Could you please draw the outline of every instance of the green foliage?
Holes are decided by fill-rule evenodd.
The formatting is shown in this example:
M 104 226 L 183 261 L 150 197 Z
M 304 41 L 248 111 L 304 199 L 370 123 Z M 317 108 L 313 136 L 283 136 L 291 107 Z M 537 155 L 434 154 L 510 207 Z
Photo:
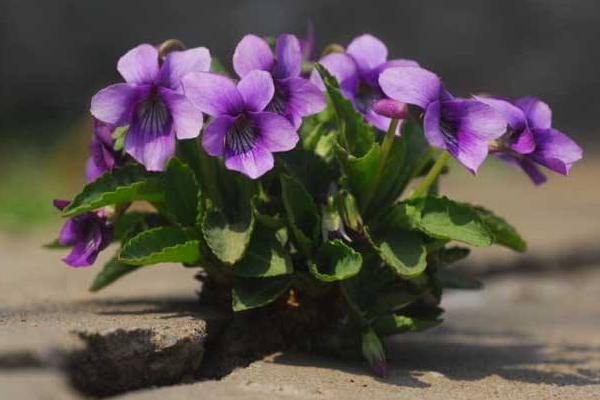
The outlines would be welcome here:
M 191 264 L 197 263 L 200 259 L 200 243 L 193 231 L 174 227 L 159 227 L 153 229 L 147 230 L 132 238 L 123 245 L 118 257 L 119 261 L 132 265 L 148 265 L 167 262 Z
M 166 169 L 164 186 L 166 207 L 169 214 L 173 216 L 176 222 L 184 226 L 195 226 L 199 210 L 199 190 L 195 175 L 191 168 L 182 162 L 177 158 L 172 158 L 168 164 Z
M 439 320 L 432 320 L 420 319 L 402 315 L 392 315 L 379 316 L 373 323 L 373 327 L 377 334 L 383 336 L 411 332 L 417 332 L 437 326 L 443 321 Z
M 122 262 L 115 258 L 113 258 L 105 264 L 101 271 L 96 276 L 92 284 L 89 289 L 92 292 L 96 292 L 106 287 L 122 277 L 138 269 L 140 266 L 129 265 Z
M 443 311 L 439 306 L 444 288 L 475 289 L 482 284 L 450 266 L 468 256 L 470 248 L 454 246 L 452 242 L 479 247 L 497 244 L 519 251 L 526 250 L 526 243 L 513 227 L 489 210 L 437 195 L 439 179 L 451 155 L 429 147 L 422 132 L 422 111 L 411 109 L 410 118 L 401 122 L 401 135 L 395 135 L 399 121 L 391 121 L 389 132 L 378 132 L 343 94 L 335 78 L 317 63 L 316 68 L 326 88 L 328 107 L 321 113 L 304 119 L 300 131 L 301 142 L 290 152 L 276 152 L 274 168 L 257 180 L 227 169 L 222 158 L 209 156 L 196 140 L 178 140 L 176 154 L 161 173 L 146 172 L 143 166 L 130 164 L 120 167 L 85 186 L 63 213 L 67 217 L 101 208 L 114 229 L 113 240 L 122 243 L 117 257 L 108 262 L 96 277 L 89 290 L 97 291 L 142 266 L 169 262 L 204 268 L 207 289 L 214 284 L 218 301 L 231 298 L 232 309 L 237 312 L 272 305 L 266 312 L 289 312 L 300 324 L 312 319 L 339 334 L 337 339 L 361 346 L 366 359 L 382 374 L 385 369 L 385 356 L 381 337 L 399 333 L 416 332 L 438 325 Z M 151 211 L 126 211 L 134 201 L 147 201 L 155 208 Z M 408 199 L 405 192 L 413 180 L 423 177 Z M 121 146 L 127 130 L 120 130 L 115 134 Z M 213 58 L 212 71 L 222 71 L 222 66 Z
M 354 157 L 362 157 L 370 151 L 375 141 L 375 135 L 376 129 L 367 123 L 361 115 L 354 108 L 351 102 L 342 95 L 336 80 L 322 65 L 318 64 L 315 67 L 319 73 L 324 83 L 336 114 L 340 131 L 342 132 L 340 141 L 347 152 Z
M 527 249 L 527 244 L 520 234 L 516 230 L 515 228 L 502 218 L 496 215 L 491 211 L 479 206 L 474 206 L 475 209 L 479 217 L 494 236 L 495 240 L 495 243 L 519 252 L 525 252 Z
M 159 174 L 146 172 L 143 166 L 137 165 L 128 165 L 106 173 L 93 182 L 86 185 L 81 193 L 77 195 L 69 205 L 64 209 L 63 213 L 66 217 L 75 215 L 110 205 L 127 203 L 139 200 L 144 200 L 152 202 L 162 201 L 164 197 L 164 188 L 162 176 Z
M 375 248 L 382 260 L 397 274 L 403 278 L 410 278 L 420 275 L 426 268 L 426 260 L 427 252 L 420 233 L 398 229 L 393 229 L 373 238 Z
M 357 252 L 339 240 L 333 240 L 323 244 L 320 248 L 316 262 L 310 265 L 310 272 L 319 280 L 325 282 L 332 282 L 344 280 L 353 277 L 359 273 L 362 265 L 362 256 Z
M 364 210 L 367 194 L 370 189 L 377 170 L 381 155 L 381 148 L 379 144 L 375 143 L 366 154 L 360 157 L 353 156 L 349 153 L 341 146 L 336 146 L 336 153 L 349 190 L 356 196 L 360 208 Z
M 275 277 L 259 279 L 255 278 L 237 278 L 234 283 L 234 287 L 232 291 L 232 307 L 234 312 L 244 311 L 270 304 L 279 298 L 289 287 L 292 279 L 288 276 L 281 276 Z
M 289 274 L 293 273 L 293 267 L 290 255 L 288 253 L 277 236 L 277 231 L 261 224 L 257 223 L 254 230 L 246 253 L 242 260 L 233 265 L 234 272 L 237 276 L 249 278 L 263 278 Z
M 216 208 L 208 208 L 202 223 L 202 232 L 205 240 L 214 255 L 221 261 L 226 264 L 230 265 L 235 263 L 242 259 L 249 245 L 255 222 L 255 218 L 249 205 L 240 219 L 232 221 L 224 212 Z
M 445 197 L 430 197 L 415 199 L 409 203 L 408 208 L 402 215 L 408 215 L 408 223 L 430 236 L 437 239 L 453 240 L 480 247 L 485 246 L 490 246 L 493 242 L 494 238 L 492 233 L 480 218 L 478 213 L 474 208 L 462 203 L 455 202 Z M 411 206 L 416 207 L 411 210 Z
M 320 220 L 317 207 L 313 199 L 301 183 L 296 179 L 288 175 L 281 174 L 281 194 L 289 225 L 293 235 L 299 248 L 305 255 L 309 255 L 314 241 L 318 239 L 320 224 Z

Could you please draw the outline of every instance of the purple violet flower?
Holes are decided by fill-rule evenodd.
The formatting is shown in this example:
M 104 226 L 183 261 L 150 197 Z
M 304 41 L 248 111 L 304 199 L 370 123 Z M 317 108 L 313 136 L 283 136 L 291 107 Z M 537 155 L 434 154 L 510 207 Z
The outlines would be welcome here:
M 94 118 L 94 135 L 90 147 L 90 155 L 86 167 L 86 180 L 90 183 L 107 171 L 110 171 L 123 162 L 123 158 L 122 154 L 114 149 L 114 140 L 112 136 L 115 128 L 112 126 Z
M 571 139 L 567 135 L 552 128 L 552 112 L 549 106 L 538 98 L 532 97 L 526 97 L 511 101 L 507 99 L 478 97 L 478 100 L 487 104 L 497 110 L 504 118 L 509 128 L 508 132 L 494 143 L 491 150 L 495 156 L 522 169 L 536 185 L 546 182 L 546 177 L 535 164 L 541 165 L 553 171 L 563 175 L 568 175 L 570 168 L 574 163 L 582 158 L 582 149 Z
M 213 117 L 213 121 L 206 127 L 202 137 L 202 145 L 210 156 L 223 156 L 228 169 L 238 171 L 255 180 L 274 167 L 273 152 L 287 151 L 294 148 L 299 139 L 296 129 L 286 117 L 267 111 L 275 92 L 274 81 L 268 72 L 257 70 L 249 71 L 236 85 L 231 79 L 221 75 L 210 73 L 191 73 L 182 80 L 185 92 L 191 102 L 203 112 Z
M 71 253 L 63 259 L 65 263 L 73 267 L 86 267 L 92 265 L 95 261 L 100 251 L 104 249 L 111 243 L 113 234 L 112 226 L 101 212 L 87 212 L 68 219 L 63 226 L 60 232 L 58 241 L 61 245 L 68 246 L 73 246 Z M 53 204 L 57 209 L 62 210 L 69 204 L 69 201 L 63 200 L 54 200 Z
M 112 85 L 100 90 L 91 100 L 91 112 L 94 117 L 116 127 L 129 125 L 129 130 L 125 139 L 125 151 L 151 171 L 162 171 L 167 161 L 175 152 L 176 139 L 190 139 L 198 136 L 203 122 L 203 116 L 187 99 L 182 93 L 181 80 L 184 75 L 191 72 L 209 71 L 211 60 L 209 52 L 206 48 L 201 47 L 183 51 L 174 51 L 169 53 L 161 61 L 157 48 L 148 44 L 142 44 L 129 51 L 118 61 L 117 68 L 126 82 Z
M 393 67 L 385 70 L 378 79 L 384 93 L 393 100 L 417 106 L 424 111 L 424 134 L 430 145 L 447 151 L 470 171 L 474 174 L 488 155 L 488 142 L 496 139 L 506 132 L 506 123 L 502 116 L 491 107 L 479 101 L 455 98 L 445 89 L 439 77 L 430 71 L 421 68 L 411 67 Z
M 301 125 L 303 117 L 318 113 L 325 109 L 326 101 L 319 88 L 310 81 L 301 77 L 303 55 L 300 42 L 294 35 L 283 34 L 278 37 L 276 43 L 276 58 L 265 40 L 252 34 L 246 36 L 238 43 L 233 56 L 233 66 L 239 77 L 243 78 L 253 70 L 259 70 L 269 72 L 273 78 L 274 86 L 274 95 L 264 110 L 286 116 L 296 129 Z
M 333 53 L 324 57 L 319 61 L 338 81 L 342 94 L 353 102 L 354 108 L 364 115 L 367 121 L 379 129 L 385 131 L 389 128 L 390 118 L 376 113 L 373 109 L 374 103 L 386 97 L 379 84 L 379 76 L 385 69 L 393 67 L 418 67 L 419 65 L 416 61 L 405 59 L 388 60 L 388 49 L 382 41 L 371 35 L 365 34 L 354 39 L 349 45 L 345 53 Z M 321 89 L 326 90 L 318 72 L 314 71 L 311 78 Z

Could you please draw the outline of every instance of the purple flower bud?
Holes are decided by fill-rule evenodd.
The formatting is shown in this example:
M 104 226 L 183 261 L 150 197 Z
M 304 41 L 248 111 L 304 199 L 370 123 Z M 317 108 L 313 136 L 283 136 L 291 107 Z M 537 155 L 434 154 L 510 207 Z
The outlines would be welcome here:
M 114 149 L 114 142 L 112 135 L 114 131 L 114 127 L 101 121 L 94 119 L 94 135 L 90 147 L 90 157 L 88 160 L 86 168 L 86 178 L 88 182 L 92 182 L 105 172 L 113 169 L 124 161 L 122 154 Z
M 113 84 L 101 90 L 91 100 L 91 113 L 97 119 L 114 127 L 129 126 L 125 142 L 125 151 L 151 171 L 163 171 L 166 163 L 174 155 L 176 139 L 190 139 L 198 136 L 203 123 L 202 113 L 189 102 L 182 89 L 181 80 L 188 72 L 209 71 L 211 60 L 209 52 L 206 48 L 201 47 L 183 51 L 174 51 L 167 54 L 162 63 L 157 48 L 148 44 L 142 44 L 126 53 L 118 62 L 117 68 L 127 83 Z
M 387 364 L 385 354 L 382 343 L 376 333 L 371 328 L 362 333 L 362 354 L 369 363 L 374 373 L 379 377 L 385 377 L 387 370 Z
M 112 241 L 113 230 L 112 226 L 101 212 L 87 212 L 71 218 L 66 221 L 60 232 L 58 241 L 61 245 L 73 247 L 69 255 L 62 259 L 67 264 L 74 267 L 86 267 L 92 265 L 95 261 L 100 251 L 106 248 Z M 61 200 L 54 200 L 54 205 L 57 209 L 62 210 L 69 204 L 69 201 Z
M 388 60 L 388 49 L 382 41 L 372 35 L 366 34 L 354 39 L 349 45 L 345 53 L 333 53 L 324 57 L 319 61 L 338 81 L 342 94 L 352 102 L 356 110 L 363 114 L 368 122 L 381 130 L 386 131 L 389 127 L 391 121 L 388 115 L 378 113 L 374 108 L 374 104 L 386 97 L 379 84 L 379 76 L 385 70 L 392 67 L 418 67 L 418 63 L 412 60 L 402 59 Z M 322 90 L 326 90 L 318 73 L 315 71 L 310 78 L 320 86 Z
M 301 77 L 303 55 L 300 41 L 294 35 L 282 34 L 276 40 L 276 58 L 265 40 L 255 35 L 247 35 L 238 43 L 233 56 L 233 67 L 240 78 L 244 78 L 247 74 L 255 70 L 266 71 L 272 75 L 274 86 L 274 94 L 264 110 L 285 116 L 297 129 L 301 124 L 303 117 L 318 113 L 325 109 L 326 101 L 318 87 L 308 80 Z
M 373 104 L 373 108 L 374 112 L 378 114 L 389 118 L 398 119 L 405 119 L 409 117 L 408 109 L 406 104 L 390 99 L 383 99 L 378 101 Z
M 275 91 L 273 80 L 269 73 L 261 70 L 251 70 L 236 84 L 225 76 L 209 73 L 190 73 L 183 81 L 184 88 L 192 103 L 203 112 L 215 118 L 206 128 L 202 137 L 203 147 L 210 156 L 223 156 L 228 169 L 240 172 L 255 180 L 274 167 L 273 152 L 289 151 L 294 148 L 299 139 L 296 129 L 286 117 L 267 111 L 267 107 L 273 99 Z

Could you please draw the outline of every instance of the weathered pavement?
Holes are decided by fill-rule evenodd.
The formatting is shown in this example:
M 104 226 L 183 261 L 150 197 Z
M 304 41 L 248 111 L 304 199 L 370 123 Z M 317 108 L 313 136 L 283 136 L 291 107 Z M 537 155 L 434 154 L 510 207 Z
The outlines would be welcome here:
M 3 273 L 0 282 L 0 399 L 77 399 L 82 397 L 71 385 L 109 382 L 122 389 L 183 381 L 191 384 L 136 391 L 122 395 L 123 399 L 235 398 L 396 399 L 411 398 L 432 399 L 464 398 L 475 399 L 534 399 L 547 398 L 600 399 L 600 260 L 588 262 L 588 268 L 567 265 L 560 271 L 526 275 L 507 271 L 486 282 L 483 292 L 450 292 L 443 305 L 447 310 L 444 325 L 427 333 L 397 337 L 387 343 L 391 359 L 389 376 L 381 380 L 370 376 L 363 365 L 298 354 L 278 354 L 238 370 L 219 381 L 192 383 L 192 372 L 201 362 L 208 321 L 215 316 L 197 306 L 193 271 L 179 266 L 165 265 L 140 270 L 96 295 L 85 291 L 98 269 L 69 269 L 59 262 L 60 253 L 38 248 L 43 237 L 14 237 L 0 234 L 0 267 Z M 488 206 L 510 220 L 531 240 L 531 254 L 550 261 L 561 255 L 578 256 L 581 249 L 595 254 L 600 227 L 600 198 L 597 188 L 589 184 L 596 179 L 598 168 L 584 166 L 574 171 L 573 179 L 558 179 L 539 189 L 506 171 L 497 183 L 485 177 L 476 186 L 466 174 L 452 177 L 448 195 Z M 510 263 L 515 257 L 505 250 L 475 252 L 477 267 L 485 269 L 489 264 Z
M 59 255 L 40 248 L 38 241 L 4 237 L 0 248 L 3 276 L 0 289 L 0 398 L 7 398 L 3 394 L 4 387 L 26 390 L 54 386 L 41 384 L 46 381 L 43 371 L 52 371 L 52 382 L 61 377 L 54 371 L 65 370 L 71 385 L 91 393 L 105 395 L 143 387 L 178 383 L 191 380 L 200 367 L 211 313 L 199 307 L 195 291 L 199 287 L 193 277 L 194 272 L 174 264 L 141 271 L 138 279 L 129 279 L 101 293 L 92 295 L 86 291 L 96 271 L 92 269 L 70 269 L 60 264 Z M 26 382 L 26 371 L 31 371 L 33 381 L 41 380 L 39 385 L 20 385 L 13 382 Z

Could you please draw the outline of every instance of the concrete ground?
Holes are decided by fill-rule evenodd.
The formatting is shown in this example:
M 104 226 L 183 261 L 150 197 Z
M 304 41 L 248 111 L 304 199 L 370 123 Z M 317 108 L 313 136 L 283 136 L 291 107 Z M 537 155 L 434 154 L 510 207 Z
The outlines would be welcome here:
M 520 175 L 491 168 L 482 170 L 480 182 L 460 172 L 450 177 L 444 191 L 452 197 L 483 204 L 515 223 L 529 240 L 531 261 L 544 265 L 562 256 L 561 268 L 533 274 L 507 269 L 488 276 L 484 290 L 476 292 L 449 292 L 444 301 L 445 324 L 429 332 L 395 337 L 386 343 L 390 357 L 390 372 L 385 379 L 373 378 L 362 363 L 353 364 L 304 354 L 277 354 L 238 370 L 219 381 L 193 382 L 186 372 L 195 369 L 202 360 L 207 324 L 214 316 L 196 306 L 194 271 L 173 265 L 150 267 L 138 271 L 96 295 L 86 291 L 98 268 L 70 270 L 59 261 L 60 254 L 40 248 L 41 234 L 23 237 L 0 234 L 0 382 L 0 399 L 77 399 L 85 396 L 73 388 L 79 380 L 102 382 L 109 378 L 119 387 L 134 389 L 162 377 L 161 385 L 181 381 L 188 384 L 131 391 L 120 396 L 124 399 L 225 399 L 229 398 L 402 399 L 547 399 L 600 399 L 600 259 L 595 258 L 600 230 L 600 190 L 595 185 L 600 168 L 591 162 L 574 168 L 572 179 L 557 178 L 537 190 Z M 524 259 L 503 250 L 484 250 L 475 252 L 473 267 L 485 271 L 490 265 L 502 269 L 504 265 L 515 266 Z M 107 367 L 99 372 L 86 370 L 82 359 Z M 137 384 L 118 381 L 126 375 Z

